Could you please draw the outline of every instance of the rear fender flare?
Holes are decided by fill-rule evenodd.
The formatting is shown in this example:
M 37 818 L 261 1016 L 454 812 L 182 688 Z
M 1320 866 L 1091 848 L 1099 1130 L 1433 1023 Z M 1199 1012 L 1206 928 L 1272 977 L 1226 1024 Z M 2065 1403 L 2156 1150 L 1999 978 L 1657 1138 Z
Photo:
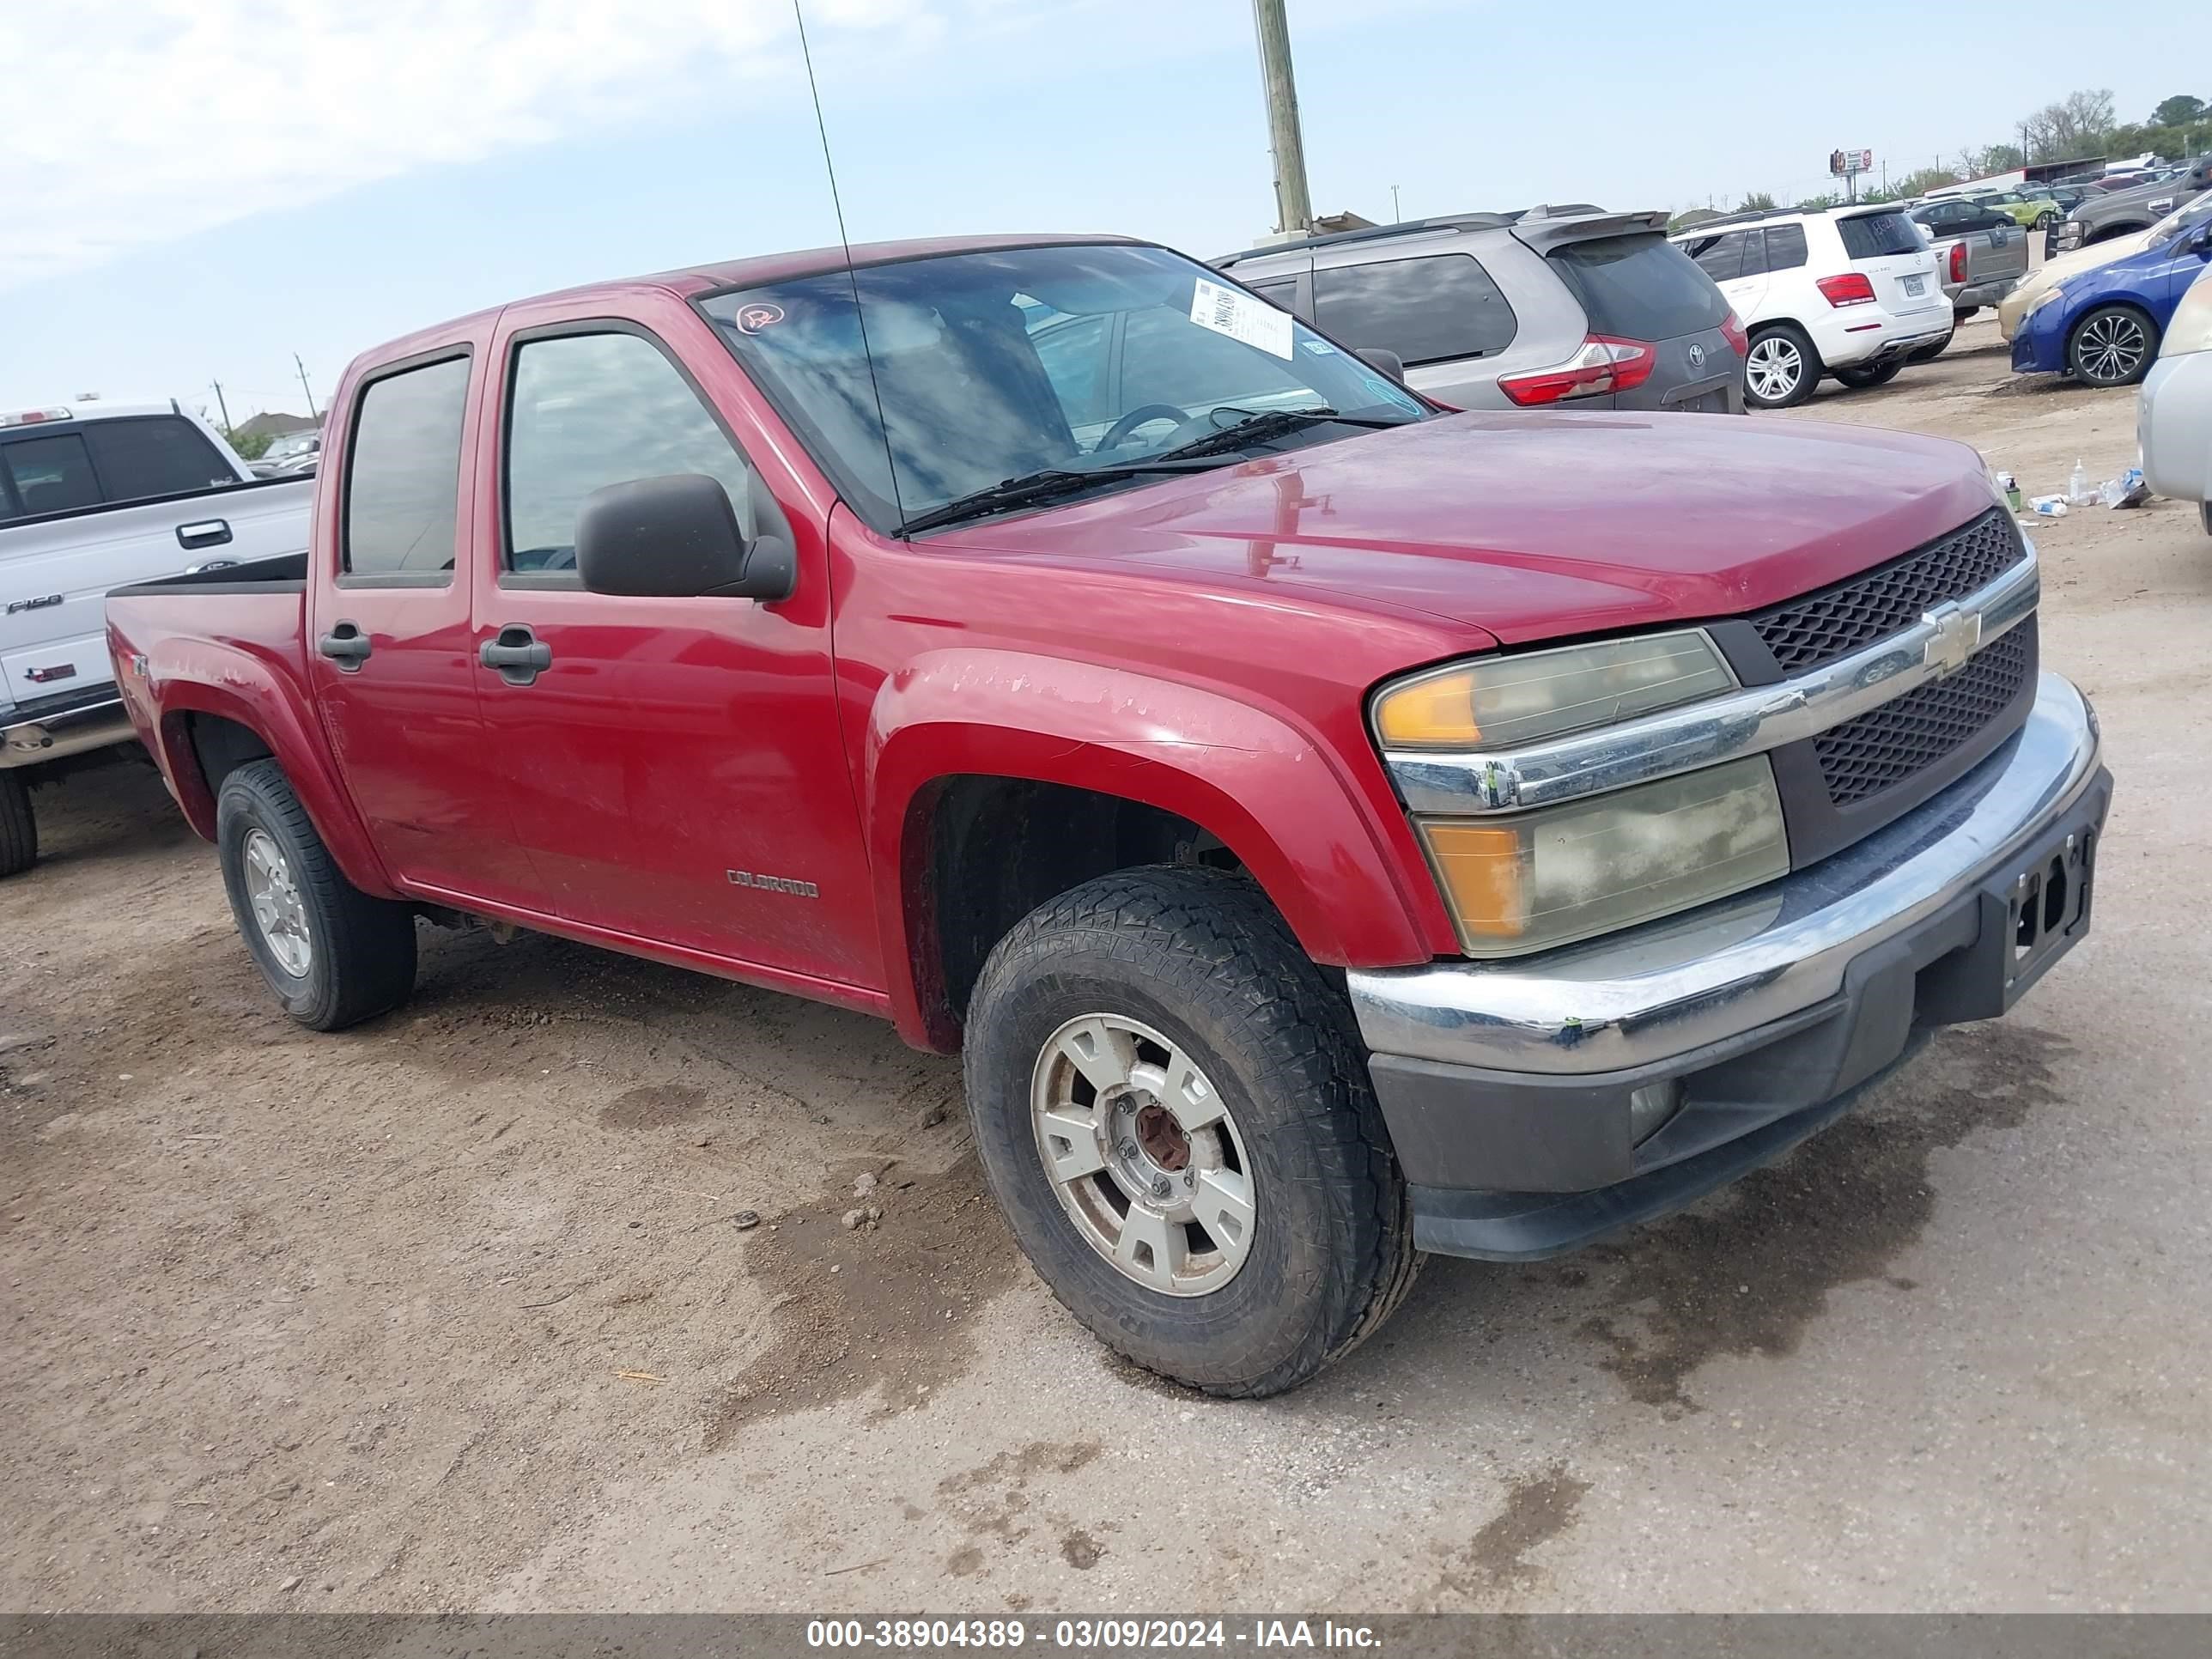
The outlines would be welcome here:
M 341 872 L 356 887 L 375 896 L 398 896 L 362 823 L 329 765 L 321 727 L 299 698 L 266 664 L 237 649 L 203 641 L 195 646 L 192 678 L 167 678 L 157 690 L 159 762 L 190 824 L 205 840 L 216 838 L 216 803 L 190 738 L 188 715 L 198 714 L 228 720 L 253 732 L 274 756 Z
M 939 784 L 958 775 L 1006 776 L 1097 791 L 1176 813 L 1216 836 L 1257 880 L 1314 961 L 1340 966 L 1404 965 L 1431 959 L 1422 902 L 1443 915 L 1434 890 L 1413 891 L 1406 878 L 1420 858 L 1401 814 L 1382 819 L 1326 743 L 1279 714 L 1218 692 L 1104 666 L 1015 652 L 952 650 L 922 655 L 883 684 L 870 709 L 858 776 L 895 1020 L 909 1042 L 943 1049 L 957 1038 L 924 1009 L 929 892 L 929 826 Z

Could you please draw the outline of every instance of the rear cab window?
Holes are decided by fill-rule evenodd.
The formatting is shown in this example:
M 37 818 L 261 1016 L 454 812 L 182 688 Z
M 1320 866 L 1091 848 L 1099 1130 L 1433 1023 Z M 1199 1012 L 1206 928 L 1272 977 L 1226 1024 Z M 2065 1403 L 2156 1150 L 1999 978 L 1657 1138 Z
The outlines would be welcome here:
M 179 416 L 118 416 L 64 423 L 68 429 L 14 439 L 0 447 L 0 518 L 58 512 L 204 491 L 240 483 L 230 466 L 192 422 Z
M 1903 212 L 1887 211 L 1845 217 L 1837 220 L 1837 228 L 1848 258 L 1853 261 L 1922 252 L 1922 245 L 1911 222 Z
M 1408 368 L 1432 362 L 1493 356 L 1510 344 L 1519 326 L 1511 306 L 1486 269 L 1472 255 L 1453 252 L 1322 269 L 1314 275 L 1316 318 L 1320 327 L 1353 349 L 1380 349 L 1395 352 Z
M 1717 329 L 1727 319 L 1730 307 L 1712 281 L 1680 249 L 1656 231 L 1580 240 L 1549 251 L 1547 261 L 1583 307 L 1592 332 L 1644 342 L 1665 340 Z
M 6 474 L 5 510 L 9 517 L 66 511 L 100 503 L 101 496 L 82 434 L 71 431 L 13 440 L 0 445 L 0 471 Z
M 342 580 L 435 586 L 450 583 L 455 561 L 460 452 L 471 359 L 462 355 L 381 375 L 364 386 L 356 405 L 345 477 L 342 544 Z

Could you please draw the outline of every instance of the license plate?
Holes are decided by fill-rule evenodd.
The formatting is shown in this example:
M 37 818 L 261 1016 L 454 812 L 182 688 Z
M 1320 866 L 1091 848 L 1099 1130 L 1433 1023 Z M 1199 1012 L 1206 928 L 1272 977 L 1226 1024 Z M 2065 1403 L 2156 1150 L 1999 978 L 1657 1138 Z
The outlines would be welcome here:
M 1921 296 L 1924 291 L 1924 276 L 1916 275 L 1902 277 L 1903 291 L 1908 296 Z

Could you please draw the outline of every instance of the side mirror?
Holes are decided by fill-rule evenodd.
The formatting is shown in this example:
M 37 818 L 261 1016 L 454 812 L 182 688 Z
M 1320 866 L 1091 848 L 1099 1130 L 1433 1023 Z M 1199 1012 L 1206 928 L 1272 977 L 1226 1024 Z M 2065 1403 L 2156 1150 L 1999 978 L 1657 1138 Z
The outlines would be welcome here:
M 765 535 L 747 542 L 720 482 L 702 474 L 678 474 L 608 485 L 590 494 L 580 507 L 574 538 L 577 567 L 586 589 L 601 594 L 644 597 L 726 597 L 771 601 L 790 598 L 796 583 L 795 550 L 781 538 Z
M 1370 366 L 1379 370 L 1394 380 L 1403 383 L 1407 372 L 1401 355 L 1383 349 L 1360 349 L 1356 351 L 1357 356 Z

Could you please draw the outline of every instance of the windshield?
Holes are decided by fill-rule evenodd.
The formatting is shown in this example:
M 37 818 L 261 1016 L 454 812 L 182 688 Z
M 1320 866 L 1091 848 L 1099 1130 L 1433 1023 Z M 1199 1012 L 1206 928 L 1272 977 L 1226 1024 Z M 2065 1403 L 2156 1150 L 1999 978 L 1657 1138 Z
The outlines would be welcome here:
M 298 433 L 278 437 L 269 445 L 261 457 L 264 460 L 277 460 L 319 448 L 319 436 L 314 433 Z
M 834 270 L 714 296 L 702 302 L 707 316 L 865 521 L 884 534 L 948 502 L 1039 471 L 1121 469 L 1207 437 L 1254 415 L 1312 408 L 1391 423 L 1423 417 L 1421 400 L 1279 309 L 1209 269 L 1158 246 L 1073 245 L 957 254 Z M 1269 422 L 1266 442 L 1293 447 L 1352 436 L 1360 428 L 1322 420 L 1309 424 Z M 1129 486 L 1119 472 L 1097 487 Z

